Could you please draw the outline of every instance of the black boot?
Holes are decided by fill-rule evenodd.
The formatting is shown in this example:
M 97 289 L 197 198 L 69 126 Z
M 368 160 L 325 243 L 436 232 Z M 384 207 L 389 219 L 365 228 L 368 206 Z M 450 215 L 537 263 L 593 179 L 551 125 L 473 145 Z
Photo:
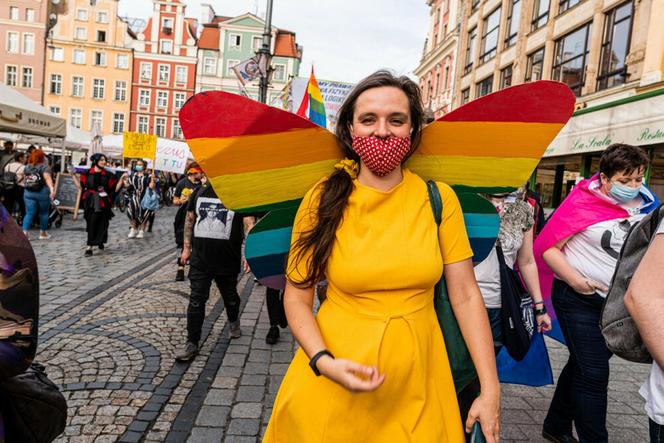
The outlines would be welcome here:
M 266 343 L 272 345 L 277 343 L 280 334 L 278 326 L 271 326 L 266 337 Z

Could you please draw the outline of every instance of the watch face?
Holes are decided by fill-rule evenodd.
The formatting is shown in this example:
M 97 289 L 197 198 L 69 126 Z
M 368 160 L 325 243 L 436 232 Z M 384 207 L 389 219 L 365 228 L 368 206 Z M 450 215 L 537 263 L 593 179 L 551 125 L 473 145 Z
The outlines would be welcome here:
M 37 326 L 39 299 L 39 283 L 36 258 L 29 241 L 14 220 L 7 212 L 5 208 L 0 203 L 0 379 L 7 375 L 20 373 L 27 368 L 35 355 L 38 335 Z M 12 340 L 4 340 L 12 336 Z

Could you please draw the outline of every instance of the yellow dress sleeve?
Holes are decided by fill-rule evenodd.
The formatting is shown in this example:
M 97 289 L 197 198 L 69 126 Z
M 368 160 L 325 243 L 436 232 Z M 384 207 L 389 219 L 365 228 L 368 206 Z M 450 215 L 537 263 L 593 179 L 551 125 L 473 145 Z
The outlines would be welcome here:
M 471 248 L 467 233 L 460 203 L 457 196 L 450 186 L 444 183 L 436 182 L 440 192 L 443 205 L 443 214 L 439 232 L 439 238 L 443 261 L 444 264 L 449 264 L 465 260 L 473 256 L 473 252 Z
M 288 260 L 286 272 L 286 278 L 291 282 L 295 284 L 300 284 L 306 279 L 312 254 L 311 248 L 301 253 L 294 245 L 299 238 L 305 233 L 309 231 L 315 226 L 317 219 L 317 214 L 320 196 L 320 191 L 322 188 L 322 182 L 319 182 L 306 193 L 299 207 L 294 220 L 291 241 L 291 248 L 288 255 Z

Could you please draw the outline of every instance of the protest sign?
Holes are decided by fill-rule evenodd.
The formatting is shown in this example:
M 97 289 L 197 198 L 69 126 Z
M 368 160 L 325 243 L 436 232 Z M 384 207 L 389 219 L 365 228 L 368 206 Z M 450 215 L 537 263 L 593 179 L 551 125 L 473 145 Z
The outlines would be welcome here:
M 167 172 L 171 172 L 180 174 L 184 173 L 187 160 L 192 156 L 186 144 L 182 143 L 172 144 L 165 143 L 164 145 L 158 145 L 157 147 L 155 169 Z
M 327 128 L 333 132 L 336 124 L 338 111 L 345 98 L 353 87 L 354 84 L 327 80 L 317 80 L 323 98 L 327 120 Z M 293 103 L 295 103 L 295 108 L 301 102 L 306 90 L 309 79 L 304 77 L 297 77 L 292 80 L 290 90 L 288 101 L 284 109 L 294 113 L 298 109 L 293 109 Z
M 157 143 L 157 136 L 153 135 L 133 132 L 123 132 L 123 157 L 134 158 L 146 158 L 153 159 L 155 158 Z

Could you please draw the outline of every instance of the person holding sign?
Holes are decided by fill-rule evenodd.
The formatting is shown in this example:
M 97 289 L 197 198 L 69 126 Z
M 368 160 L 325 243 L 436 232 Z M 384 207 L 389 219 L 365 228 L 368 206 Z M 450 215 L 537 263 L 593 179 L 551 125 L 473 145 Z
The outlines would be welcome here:
M 150 216 L 154 214 L 153 210 L 142 207 L 141 203 L 148 189 L 150 189 L 156 192 L 157 186 L 157 180 L 154 171 L 151 175 L 146 172 L 146 163 L 143 159 L 138 159 L 134 167 L 134 171 L 130 175 L 123 173 L 120 187 L 126 188 L 129 199 L 128 200 L 127 213 L 130 223 L 130 231 L 128 235 L 129 239 L 137 238 L 139 239 L 143 238 L 145 229 Z
M 115 191 L 118 181 L 112 172 L 106 169 L 107 159 L 104 154 L 97 153 L 92 155 L 90 159 L 92 165 L 89 170 L 81 174 L 80 181 L 83 188 L 82 198 L 87 235 L 87 245 L 84 256 L 93 256 L 92 247 L 97 246 L 100 250 L 104 250 L 104 245 L 108 240 L 108 231 L 110 220 L 114 215 L 111 208 L 113 199 L 111 196 Z

